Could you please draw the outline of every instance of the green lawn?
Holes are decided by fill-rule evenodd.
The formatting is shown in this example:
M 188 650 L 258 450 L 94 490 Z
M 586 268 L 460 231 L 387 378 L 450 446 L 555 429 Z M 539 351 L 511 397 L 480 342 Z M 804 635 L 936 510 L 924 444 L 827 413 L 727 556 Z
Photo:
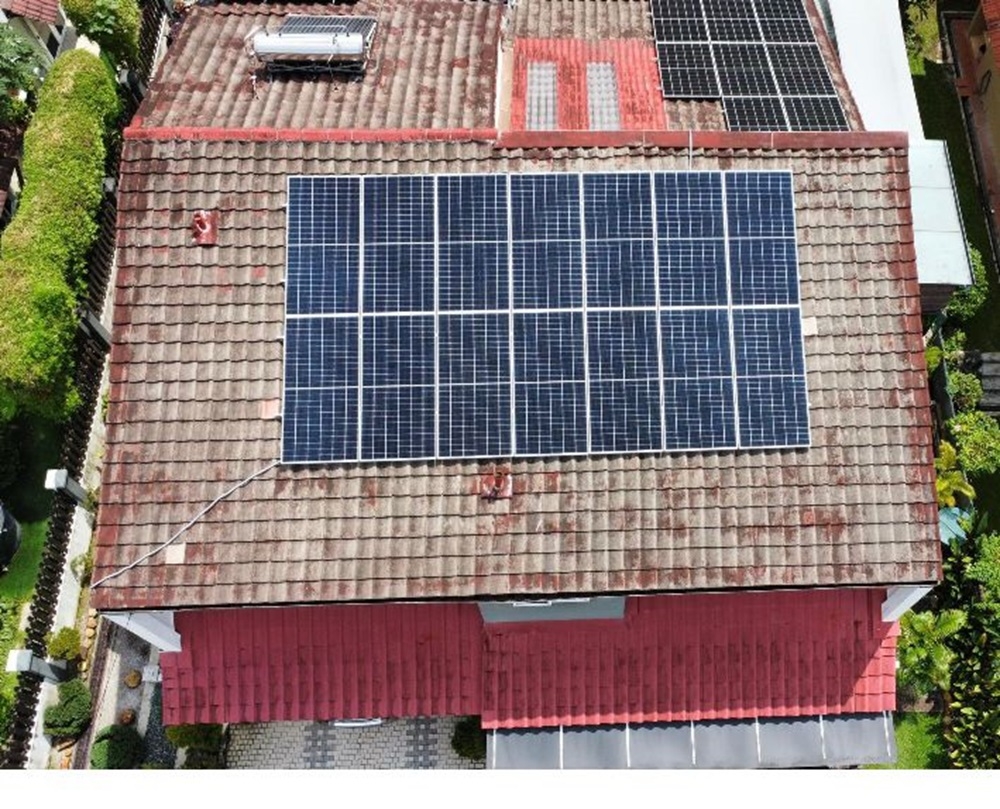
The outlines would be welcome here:
M 30 600 L 33 594 L 47 531 L 47 521 L 22 525 L 22 542 L 7 571 L 0 579 L 0 602 L 15 606 L 15 611 L 10 616 L 10 621 L 16 621 L 21 606 Z M 0 746 L 7 735 L 7 722 L 17 680 L 16 675 L 0 672 Z M 14 626 L 0 626 L 0 660 L 5 664 L 9 650 L 20 646 L 23 634 Z
M 46 470 L 58 464 L 63 435 L 62 426 L 37 417 L 25 416 L 15 421 L 9 447 L 4 450 L 18 453 L 17 473 L 9 487 L 0 489 L 0 498 L 22 524 L 46 519 L 51 512 L 52 494 L 44 488 Z
M 940 716 L 922 713 L 905 713 L 894 716 L 894 723 L 898 753 L 898 761 L 893 765 L 874 765 L 868 769 L 948 769 L 948 761 L 943 739 Z

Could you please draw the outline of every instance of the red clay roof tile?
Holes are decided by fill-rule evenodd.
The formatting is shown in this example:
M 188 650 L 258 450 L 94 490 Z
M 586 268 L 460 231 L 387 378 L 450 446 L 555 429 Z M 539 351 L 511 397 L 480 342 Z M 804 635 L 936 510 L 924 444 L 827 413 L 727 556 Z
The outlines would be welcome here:
M 59 0 L 0 0 L 0 8 L 20 16 L 46 23 L 54 23 L 58 21 Z

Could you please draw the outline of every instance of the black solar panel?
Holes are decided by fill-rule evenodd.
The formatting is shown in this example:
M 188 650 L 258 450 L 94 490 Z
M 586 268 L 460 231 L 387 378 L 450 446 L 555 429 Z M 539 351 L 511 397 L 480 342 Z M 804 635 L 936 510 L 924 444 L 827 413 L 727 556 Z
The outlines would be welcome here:
M 793 131 L 840 131 L 848 128 L 845 115 L 837 97 L 789 97 L 785 101 L 789 122 L 789 128 Z
M 675 18 L 703 18 L 701 0 L 650 0 L 651 10 L 654 17 Z
M 753 172 L 603 173 L 599 174 L 326 177 L 290 179 L 283 459 L 287 463 L 550 455 L 805 445 L 808 435 L 790 174 Z
M 803 0 L 753 0 L 753 5 L 758 18 L 787 19 L 809 19 Z M 746 6 L 750 4 L 745 0 L 742 5 Z
M 707 24 L 710 40 L 714 42 L 755 42 L 763 39 L 760 28 L 754 17 L 740 19 L 722 18 L 708 19 Z
M 723 99 L 723 108 L 728 129 L 732 131 L 786 131 L 788 126 L 781 97 L 771 96 L 769 97 L 730 97 Z
M 665 0 L 653 0 L 651 10 L 663 91 L 666 98 L 721 98 L 729 129 L 739 131 L 780 131 L 792 129 L 848 129 L 848 125 L 802 0 L 704 0 L 700 3 L 670 3 Z M 789 99 L 803 97 L 793 103 Z
M 775 18 L 760 18 L 758 21 L 765 40 L 772 43 L 810 43 L 814 41 L 814 34 L 811 24 L 807 18 L 797 19 Z
M 768 60 L 767 48 L 763 45 L 743 44 L 718 44 L 711 46 L 717 68 L 722 96 L 755 96 L 776 94 L 777 88 Z
M 667 18 L 659 17 L 653 19 L 654 37 L 657 42 L 704 42 L 708 41 L 707 26 L 704 20 L 699 18 Z

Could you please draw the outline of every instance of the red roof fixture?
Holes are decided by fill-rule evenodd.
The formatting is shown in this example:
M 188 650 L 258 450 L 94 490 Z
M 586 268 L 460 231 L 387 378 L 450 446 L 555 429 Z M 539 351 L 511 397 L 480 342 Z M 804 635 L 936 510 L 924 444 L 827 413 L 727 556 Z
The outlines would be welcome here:
M 192 221 L 192 239 L 195 244 L 208 246 L 217 244 L 218 239 L 219 219 L 218 211 L 210 211 L 202 209 L 195 212 Z
M 498 469 L 494 467 L 493 472 L 482 475 L 480 479 L 480 494 L 481 498 L 490 502 L 502 499 L 511 499 L 513 492 L 513 480 L 509 469 Z

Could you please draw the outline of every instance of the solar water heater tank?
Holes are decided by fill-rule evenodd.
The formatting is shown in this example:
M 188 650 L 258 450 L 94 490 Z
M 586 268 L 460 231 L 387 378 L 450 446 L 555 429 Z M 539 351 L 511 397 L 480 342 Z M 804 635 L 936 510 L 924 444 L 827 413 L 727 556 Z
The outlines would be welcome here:
M 359 61 L 365 57 L 365 42 L 362 34 L 345 32 L 331 33 L 300 33 L 286 34 L 263 31 L 252 32 L 250 39 L 251 48 L 255 56 L 263 62 Z

